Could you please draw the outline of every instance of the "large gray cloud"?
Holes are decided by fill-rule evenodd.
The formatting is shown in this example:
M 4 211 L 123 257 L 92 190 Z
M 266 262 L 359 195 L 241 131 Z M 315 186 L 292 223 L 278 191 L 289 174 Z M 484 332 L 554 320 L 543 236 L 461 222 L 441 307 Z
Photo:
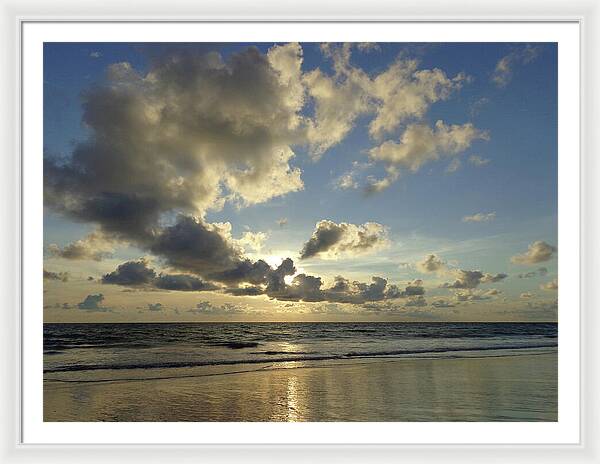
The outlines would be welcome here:
M 143 287 L 154 288 L 164 290 L 187 291 L 207 291 L 221 288 L 210 282 L 204 281 L 195 276 L 184 274 L 157 274 L 155 270 L 149 267 L 146 260 L 142 259 L 137 261 L 130 261 L 120 264 L 115 271 L 104 275 L 102 278 L 102 284 L 111 284 L 132 287 Z
M 387 231 L 383 225 L 376 223 L 370 222 L 360 225 L 351 224 L 342 222 L 338 224 L 329 220 L 321 220 L 316 224 L 315 229 L 311 237 L 304 245 L 300 253 L 300 258 L 305 259 L 317 256 L 324 258 L 336 258 L 345 254 L 353 255 L 366 253 L 378 250 L 384 247 L 388 244 Z
M 106 84 L 89 89 L 84 96 L 83 121 L 90 131 L 89 139 L 76 145 L 70 157 L 62 160 L 45 158 L 45 204 L 74 219 L 98 224 L 103 232 L 115 234 L 143 245 L 150 241 L 162 214 L 174 211 L 199 214 L 210 208 L 220 208 L 226 199 L 247 204 L 258 203 L 303 188 L 299 170 L 288 163 L 294 155 L 290 145 L 299 141 L 303 99 L 294 86 L 289 68 L 301 62 L 301 50 L 298 45 L 291 44 L 276 48 L 265 56 L 253 48 L 234 54 L 226 62 L 215 52 L 172 51 L 156 59 L 147 73 L 138 73 L 128 62 L 110 65 Z

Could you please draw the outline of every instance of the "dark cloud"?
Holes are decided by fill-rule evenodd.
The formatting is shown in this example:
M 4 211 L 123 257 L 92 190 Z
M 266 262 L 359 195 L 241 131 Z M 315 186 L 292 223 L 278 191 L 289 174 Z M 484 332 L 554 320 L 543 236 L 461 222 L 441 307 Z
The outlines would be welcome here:
M 130 261 L 119 265 L 116 270 L 110 273 L 106 274 L 102 277 L 102 283 L 107 284 L 113 284 L 127 286 L 137 286 L 150 284 L 156 276 L 155 271 L 147 266 L 148 262 L 142 259 L 138 261 Z
M 187 310 L 187 312 L 192 313 L 196 315 L 233 315 L 243 313 L 245 312 L 243 308 L 239 306 L 232 304 L 226 303 L 222 305 L 218 306 L 211 303 L 207 301 L 204 301 L 197 304 L 195 308 Z
M 196 276 L 184 274 L 162 274 L 157 275 L 154 269 L 150 268 L 146 260 L 141 259 L 137 261 L 130 261 L 120 264 L 115 271 L 104 275 L 102 278 L 102 284 L 112 284 L 131 287 L 143 287 L 154 288 L 164 290 L 187 291 L 207 291 L 221 288 L 210 282 L 204 281 Z
M 222 272 L 233 269 L 243 263 L 242 249 L 236 248 L 230 237 L 230 226 L 222 224 L 208 224 L 191 217 L 180 216 L 174 225 L 163 229 L 153 242 L 150 248 L 153 253 L 163 258 L 167 264 L 173 267 L 203 275 Z
M 86 298 L 81 302 L 76 305 L 81 310 L 93 312 L 110 312 L 110 309 L 101 306 L 101 303 L 105 300 L 103 294 L 91 294 L 86 296 Z
M 264 290 L 262 287 L 254 286 L 246 286 L 248 287 L 230 288 L 225 289 L 226 293 L 236 296 L 258 296 L 264 294 Z
M 508 275 L 504 273 L 494 274 L 484 273 L 478 270 L 455 270 L 456 280 L 450 283 L 445 283 L 441 286 L 445 288 L 462 289 L 473 289 L 477 287 L 482 283 L 495 283 L 504 280 Z
M 165 290 L 188 291 L 206 291 L 219 289 L 220 287 L 209 282 L 206 282 L 194 276 L 183 274 L 160 274 L 152 283 L 155 288 Z
M 518 278 L 530 278 L 538 276 L 543 276 L 547 275 L 548 271 L 546 267 L 541 267 L 535 271 L 531 271 L 526 273 L 522 273 L 517 275 Z
M 146 306 L 148 307 L 148 311 L 155 312 L 162 311 L 163 309 L 163 305 L 160 303 L 156 303 L 154 304 L 150 303 Z
M 396 285 L 389 285 L 386 279 L 379 277 L 373 277 L 371 283 L 365 283 L 356 281 L 352 282 L 338 275 L 332 287 L 328 288 L 322 288 L 322 278 L 301 274 L 295 276 L 290 285 L 284 285 L 277 291 L 267 289 L 266 293 L 269 297 L 287 301 L 304 301 L 308 302 L 325 301 L 337 303 L 361 304 L 367 302 L 390 300 L 401 298 L 406 298 L 424 295 L 425 291 L 420 280 L 409 283 L 404 290 L 400 290 Z
M 304 245 L 300 253 L 300 259 L 306 259 L 319 255 L 323 257 L 336 257 L 344 253 L 353 254 L 359 254 L 379 249 L 387 245 L 387 231 L 383 225 L 376 223 L 366 223 L 362 225 L 343 223 L 338 224 L 332 221 L 327 220 L 323 220 L 317 223 L 314 231 L 311 237 Z
M 417 269 L 419 272 L 426 273 L 443 272 L 447 270 L 447 266 L 445 262 L 439 257 L 435 254 L 429 254 L 421 261 L 416 264 Z
M 56 272 L 48 271 L 45 269 L 43 269 L 43 279 L 48 280 L 54 280 L 58 281 L 67 282 L 69 278 L 69 273 L 67 272 Z

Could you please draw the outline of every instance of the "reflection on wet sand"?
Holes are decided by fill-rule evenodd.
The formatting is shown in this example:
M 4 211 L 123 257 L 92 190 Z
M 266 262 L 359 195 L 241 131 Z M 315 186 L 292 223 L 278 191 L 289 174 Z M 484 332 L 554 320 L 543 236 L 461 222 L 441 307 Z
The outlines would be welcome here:
M 170 379 L 75 383 L 58 382 L 46 380 L 44 387 L 44 415 L 46 421 L 557 421 L 557 355 L 552 353 L 537 355 L 452 359 L 415 359 L 367 361 L 281 363 L 276 365 L 254 366 L 252 371 L 233 373 L 205 369 L 185 370 L 189 376 Z M 166 376 L 171 373 L 152 372 L 152 376 Z

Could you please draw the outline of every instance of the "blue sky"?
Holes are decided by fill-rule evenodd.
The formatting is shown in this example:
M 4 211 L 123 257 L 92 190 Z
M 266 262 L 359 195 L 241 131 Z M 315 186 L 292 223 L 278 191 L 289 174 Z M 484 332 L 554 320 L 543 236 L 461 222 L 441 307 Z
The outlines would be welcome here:
M 402 298 L 369 300 L 335 301 L 342 310 L 329 317 L 344 320 L 376 317 L 401 318 L 412 300 L 429 320 L 432 313 L 441 320 L 555 319 L 556 291 L 540 289 L 556 276 L 556 250 L 537 256 L 535 247 L 527 259 L 511 259 L 538 242 L 555 249 L 557 241 L 557 51 L 556 44 L 464 43 L 348 45 L 334 44 L 328 50 L 320 44 L 302 42 L 299 78 L 303 91 L 302 103 L 295 105 L 292 116 L 302 124 L 318 126 L 317 106 L 326 111 L 343 102 L 342 86 L 355 78 L 371 83 L 395 63 L 417 63 L 407 79 L 396 84 L 395 92 L 428 92 L 431 84 L 435 96 L 418 111 L 398 120 L 392 129 L 376 136 L 368 131 L 377 111 L 396 95 L 388 93 L 385 98 L 365 92 L 368 109 L 358 110 L 347 132 L 316 155 L 312 142 L 326 140 L 330 133 L 293 135 L 286 144 L 294 153 L 286 166 L 301 171 L 302 187 L 250 202 L 242 196 L 232 202 L 225 191 L 216 203 L 193 210 L 175 207 L 161 210 L 161 226 L 171 226 L 177 214 L 193 214 L 206 224 L 229 223 L 234 241 L 245 233 L 262 234 L 260 250 L 244 245 L 243 259 L 264 260 L 275 269 L 286 256 L 294 260 L 297 270 L 288 280 L 301 273 L 322 277 L 323 289 L 338 275 L 366 282 L 376 275 L 402 286 L 418 280 L 425 293 Z M 202 292 L 159 291 L 146 281 L 116 287 L 102 279 L 120 264 L 145 258 L 156 270 L 211 280 L 199 269 L 173 266 L 172 257 L 155 253 L 145 240 L 109 229 L 95 215 L 69 211 L 64 202 L 82 192 L 59 192 L 60 200 L 45 203 L 45 268 L 53 273 L 68 272 L 68 281 L 46 279 L 47 320 L 95 320 L 102 318 L 146 320 L 143 308 L 160 296 L 165 308 L 191 308 L 200 301 L 246 305 L 236 318 L 315 319 L 313 307 L 329 302 L 326 296 L 309 302 L 298 296 L 231 296 L 223 287 Z M 44 47 L 44 158 L 70 165 L 74 149 L 98 138 L 100 128 L 84 121 L 90 92 L 100 93 L 126 78 L 108 71 L 118 63 L 126 63 L 143 86 L 156 85 L 147 78 L 173 56 L 200 57 L 218 53 L 225 66 L 250 47 L 257 47 L 259 62 L 280 44 L 173 44 L 53 43 Z M 376 159 L 372 149 L 388 142 L 398 144 L 411 126 L 435 128 L 439 120 L 448 125 L 471 126 L 480 132 L 455 149 L 452 141 L 411 170 L 404 158 Z M 317 224 L 323 220 L 360 226 L 372 222 L 382 226 L 381 243 L 373 247 L 334 245 L 304 260 L 298 256 L 305 243 L 319 232 Z M 101 231 L 107 252 L 100 259 L 65 253 L 66 247 L 94 231 Z M 476 270 L 492 275 L 507 274 L 493 284 L 448 288 L 460 270 Z M 312 71 L 330 78 L 337 93 L 329 100 L 319 100 L 308 78 Z M 55 309 L 55 305 L 75 307 L 89 295 L 102 293 L 105 311 Z M 432 253 L 444 266 L 434 272 L 420 272 L 419 262 Z M 365 193 L 371 182 L 391 176 L 390 186 L 375 193 Z M 133 88 L 134 97 L 158 100 L 163 95 Z M 431 73 L 419 81 L 418 72 L 439 70 L 443 78 L 435 84 Z M 145 136 L 122 135 L 139 150 Z M 362 304 L 380 304 L 376 315 L 364 313 Z M 431 306 L 434 301 L 453 302 L 445 312 Z M 517 276 L 544 267 L 543 275 L 523 278 Z M 190 98 L 204 98 L 200 81 Z M 261 81 L 244 88 L 246 92 L 260 92 Z M 109 178 L 95 193 L 115 187 Z M 340 180 L 349 174 L 353 185 L 341 187 Z M 281 301 L 291 301 L 289 310 L 281 311 Z M 167 313 L 159 315 L 166 320 L 181 318 Z M 410 153 L 420 161 L 419 145 Z M 169 81 L 170 93 L 181 88 Z M 334 117 L 330 134 L 339 129 Z M 88 156 L 102 156 L 98 149 Z M 397 174 L 389 176 L 390 164 Z M 248 282 L 234 283 L 244 289 Z M 218 149 L 209 155 L 218 158 Z

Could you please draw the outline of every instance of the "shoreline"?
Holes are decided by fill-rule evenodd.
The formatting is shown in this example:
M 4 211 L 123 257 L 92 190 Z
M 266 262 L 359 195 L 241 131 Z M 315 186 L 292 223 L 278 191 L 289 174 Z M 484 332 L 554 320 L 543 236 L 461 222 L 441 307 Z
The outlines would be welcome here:
M 139 376 L 128 377 L 100 372 L 79 376 L 72 372 L 62 372 L 58 379 L 44 378 L 44 421 L 344 421 L 557 421 L 557 351 L 547 352 L 455 357 L 415 357 L 318 361 L 297 361 L 257 365 L 250 369 L 234 369 L 230 366 L 205 366 L 194 368 L 153 369 L 155 375 L 149 379 L 147 369 L 137 369 Z

